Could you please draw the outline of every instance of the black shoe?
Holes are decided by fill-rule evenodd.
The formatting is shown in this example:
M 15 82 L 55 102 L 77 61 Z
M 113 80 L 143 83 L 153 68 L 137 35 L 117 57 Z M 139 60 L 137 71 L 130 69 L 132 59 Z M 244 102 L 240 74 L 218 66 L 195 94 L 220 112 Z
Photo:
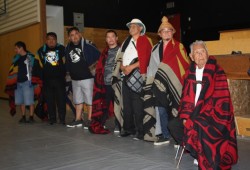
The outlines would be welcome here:
M 53 125 L 57 123 L 56 122 L 55 120 L 50 120 L 49 123 L 49 125 Z
M 133 134 L 127 131 L 121 131 L 120 136 L 122 137 L 126 137 L 132 135 L 133 135 Z
M 55 122 L 49 122 L 49 125 L 54 125 Z
M 91 120 L 85 120 L 87 121 L 83 121 L 83 129 L 88 130 L 91 124 Z
M 65 121 L 61 121 L 58 123 L 64 126 L 66 125 Z
M 28 122 L 26 123 L 34 123 L 35 121 L 33 117 L 34 116 L 30 116 Z
M 163 136 L 159 138 L 158 139 L 158 140 L 154 142 L 154 145 L 159 146 L 159 145 L 168 144 L 170 143 L 170 139 L 168 138 L 164 138 Z
M 138 135 L 134 135 L 136 136 L 132 138 L 135 140 L 143 140 L 144 138 L 145 137 L 141 134 L 137 134 Z
M 74 121 L 69 124 L 67 124 L 67 127 L 73 128 L 74 127 L 82 127 L 83 123 L 83 121 L 81 120 L 76 120 Z
M 27 123 L 26 118 L 27 117 L 23 116 L 22 117 L 19 121 L 19 123 Z
M 53 125 L 57 123 L 56 120 L 57 119 L 49 119 L 49 125 Z

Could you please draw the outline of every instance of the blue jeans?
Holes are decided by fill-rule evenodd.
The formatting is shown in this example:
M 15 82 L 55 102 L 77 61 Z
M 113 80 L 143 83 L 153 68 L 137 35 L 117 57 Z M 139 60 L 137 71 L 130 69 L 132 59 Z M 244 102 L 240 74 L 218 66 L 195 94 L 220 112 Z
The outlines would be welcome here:
M 158 108 L 160 119 L 162 134 L 164 138 L 168 138 L 170 137 L 170 133 L 168 129 L 168 114 L 166 108 L 162 107 L 158 107 Z

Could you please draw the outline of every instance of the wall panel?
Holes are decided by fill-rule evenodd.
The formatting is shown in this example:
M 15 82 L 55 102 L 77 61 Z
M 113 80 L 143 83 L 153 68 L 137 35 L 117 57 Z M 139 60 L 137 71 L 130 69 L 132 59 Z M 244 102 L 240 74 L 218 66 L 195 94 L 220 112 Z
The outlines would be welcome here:
M 93 42 L 97 47 L 101 52 L 106 46 L 105 40 L 105 36 L 106 32 L 108 29 L 102 28 L 95 28 L 85 27 L 82 33 L 82 36 L 87 39 Z M 118 36 L 118 42 L 121 44 L 129 34 L 129 31 L 127 30 L 112 29 L 115 30 L 117 32 Z M 146 32 L 146 35 L 151 38 L 153 44 L 155 44 L 159 41 L 159 37 L 157 33 L 150 32 Z M 66 45 L 68 42 L 67 28 L 71 27 L 69 26 L 65 26 L 64 29 L 64 44 Z
M 15 30 L 19 29 L 32 24 L 40 22 L 40 0 L 24 0 L 26 1 L 20 0 L 10 0 L 6 1 L 6 8 L 7 10 L 6 14 L 0 16 L 0 34 L 1 34 Z

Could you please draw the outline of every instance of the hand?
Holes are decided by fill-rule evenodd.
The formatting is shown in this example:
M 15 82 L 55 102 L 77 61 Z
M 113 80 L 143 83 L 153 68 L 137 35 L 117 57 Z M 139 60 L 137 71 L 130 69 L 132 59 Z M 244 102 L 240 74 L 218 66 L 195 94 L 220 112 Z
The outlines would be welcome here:
M 183 125 L 185 126 L 186 120 L 185 118 L 183 121 Z
M 123 73 L 126 75 L 130 74 L 133 69 L 134 68 L 130 65 L 126 66 L 125 65 Z
M 125 70 L 126 66 L 121 65 L 120 68 L 120 69 L 125 75 Z

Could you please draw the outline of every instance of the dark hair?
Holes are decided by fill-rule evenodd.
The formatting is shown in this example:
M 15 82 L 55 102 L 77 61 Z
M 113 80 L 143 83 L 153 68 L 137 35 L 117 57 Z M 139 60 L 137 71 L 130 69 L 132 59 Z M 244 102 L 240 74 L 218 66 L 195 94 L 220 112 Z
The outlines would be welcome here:
M 57 39 L 57 34 L 54 32 L 49 32 L 46 34 L 46 38 L 48 38 L 50 36 L 55 37 L 53 38 Z
M 15 43 L 15 47 L 16 45 L 18 48 L 22 48 L 21 47 L 25 50 L 23 51 L 28 51 L 26 50 L 26 46 L 24 42 L 20 41 L 19 41 Z
M 114 33 L 117 38 L 117 34 L 116 31 L 115 31 L 111 29 L 110 29 L 106 31 L 106 36 L 108 32 L 109 33 Z
M 67 29 L 68 35 L 74 30 L 79 32 L 79 29 L 76 27 L 72 27 Z

